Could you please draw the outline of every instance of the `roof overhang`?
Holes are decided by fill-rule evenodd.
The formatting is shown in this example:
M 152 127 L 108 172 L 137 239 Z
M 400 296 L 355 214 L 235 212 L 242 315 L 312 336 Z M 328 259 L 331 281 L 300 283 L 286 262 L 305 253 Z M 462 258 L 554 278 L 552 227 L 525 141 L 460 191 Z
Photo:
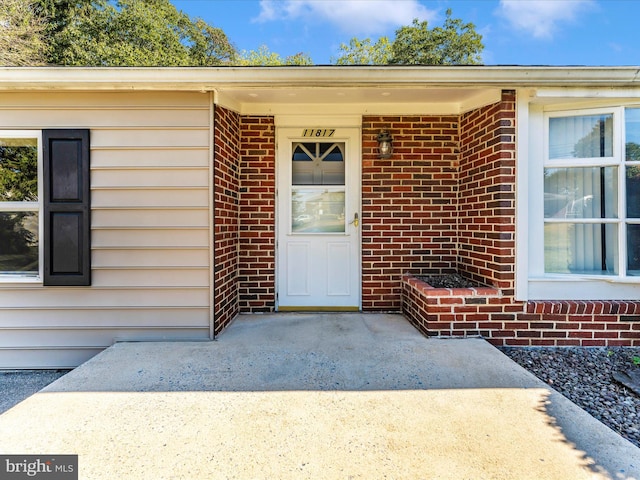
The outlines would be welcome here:
M 245 114 L 276 114 L 291 110 L 292 106 L 303 107 L 308 113 L 339 112 L 379 114 L 412 113 L 460 113 L 497 101 L 503 89 L 528 89 L 550 92 L 546 98 L 571 90 L 590 95 L 600 95 L 621 90 L 634 93 L 640 86 L 640 67 L 531 67 L 509 66 L 455 66 L 451 67 L 407 66 L 300 66 L 294 67 L 139 67 L 110 68 L 58 67 L 0 68 L 0 91 L 174 91 L 215 92 L 215 102 Z

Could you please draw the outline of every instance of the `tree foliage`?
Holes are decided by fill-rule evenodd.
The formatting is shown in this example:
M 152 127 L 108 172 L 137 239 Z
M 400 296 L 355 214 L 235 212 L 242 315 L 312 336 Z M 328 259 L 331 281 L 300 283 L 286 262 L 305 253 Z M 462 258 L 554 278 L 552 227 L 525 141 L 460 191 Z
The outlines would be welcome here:
M 235 57 L 236 51 L 222 30 L 212 26 L 200 19 L 193 20 L 187 15 L 177 10 L 169 0 L 38 0 L 40 13 L 48 19 L 47 39 L 51 47 L 49 53 L 49 63 L 60 65 L 87 66 L 210 66 L 231 62 Z
M 633 142 L 627 142 L 625 146 L 626 156 L 626 161 L 640 161 L 640 144 Z M 640 177 L 640 170 L 637 175 Z
M 427 21 L 420 22 L 415 18 L 411 26 L 404 26 L 396 31 L 396 37 L 392 46 L 392 58 L 390 63 L 397 64 L 428 65 L 469 65 L 481 63 L 481 53 L 483 49 L 482 36 L 475 31 L 475 26 L 471 23 L 464 23 L 459 19 L 450 18 L 452 13 L 450 9 L 446 13 L 446 17 L 443 27 L 436 27 L 429 30 Z
M 430 65 L 472 65 L 481 63 L 481 53 L 484 48 L 481 35 L 477 33 L 473 23 L 465 23 L 460 19 L 452 18 L 452 12 L 448 8 L 443 26 L 430 29 L 427 21 L 419 22 L 416 18 L 411 25 L 402 27 L 396 30 L 394 39 L 390 44 L 387 37 L 381 37 L 374 45 L 369 38 L 362 40 L 352 38 L 349 45 L 342 44 L 340 48 L 343 52 L 335 63 L 342 65 L 355 64 L 377 64 Z
M 46 47 L 43 37 L 45 30 L 45 24 L 35 12 L 31 1 L 24 0 L 0 0 L 0 66 L 19 66 L 42 65 L 45 60 Z
M 256 50 L 242 51 L 239 55 L 235 63 L 242 66 L 269 66 L 292 65 L 313 65 L 311 58 L 307 55 L 303 53 L 299 53 L 283 58 L 277 53 L 270 51 L 266 45 L 263 45 Z
M 80 66 L 204 66 L 227 65 L 263 66 L 286 65 L 313 65 L 312 59 L 304 53 L 283 57 L 263 46 L 257 49 L 238 53 L 223 31 L 200 19 L 193 19 L 173 6 L 170 0 L 0 0 L 0 65 L 20 66 L 46 64 Z M 429 28 L 428 22 L 415 19 L 412 24 L 398 29 L 392 42 L 385 36 L 377 40 L 352 38 L 348 44 L 341 44 L 339 56 L 331 62 L 341 65 L 380 65 L 389 64 L 430 65 L 477 64 L 481 62 L 482 38 L 475 30 L 475 25 L 451 17 L 451 10 L 447 10 L 443 26 Z
M 38 197 L 37 180 L 37 146 L 33 145 L 12 145 L 5 141 L 0 143 L 0 201 L 37 201 Z
M 341 44 L 340 49 L 343 53 L 334 61 L 338 65 L 381 65 L 390 63 L 391 57 L 391 44 L 386 36 L 380 38 L 374 45 L 369 38 L 361 40 L 354 37 L 350 40 L 349 45 Z
M 38 200 L 37 166 L 37 146 L 16 142 L 7 141 L 3 139 L 0 143 L 0 201 L 6 201 L 19 202 L 26 201 L 30 202 Z M 0 271 L 8 271 L 30 269 L 34 263 L 37 267 L 37 237 L 34 232 L 34 225 L 38 225 L 33 212 L 16 211 L 0 213 Z

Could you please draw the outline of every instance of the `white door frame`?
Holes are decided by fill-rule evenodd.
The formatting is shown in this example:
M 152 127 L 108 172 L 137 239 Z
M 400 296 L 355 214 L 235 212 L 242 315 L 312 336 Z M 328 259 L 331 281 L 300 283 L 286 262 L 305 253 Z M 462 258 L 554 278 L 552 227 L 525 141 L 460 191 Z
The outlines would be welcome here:
M 276 246 L 276 310 L 312 310 L 321 311 L 362 310 L 362 279 L 361 272 L 362 246 L 361 223 L 356 227 L 348 223 L 356 212 L 360 221 L 362 217 L 362 188 L 361 173 L 362 172 L 361 116 L 312 116 L 289 115 L 276 117 Z M 351 282 L 355 290 L 354 295 L 350 297 L 349 305 L 333 305 L 329 302 L 325 305 L 292 305 L 290 301 L 281 302 L 281 292 L 284 292 L 286 273 L 284 269 L 286 261 L 283 255 L 285 243 L 290 236 L 290 210 L 283 202 L 290 204 L 290 192 L 291 184 L 290 167 L 282 162 L 290 162 L 291 142 L 304 141 L 344 141 L 347 145 L 345 172 L 345 186 L 347 194 L 345 207 L 351 211 L 345 214 L 347 218 L 347 233 L 341 237 L 351 237 L 353 250 L 350 262 L 350 273 L 355 276 Z M 334 136 L 305 137 L 305 131 L 312 129 L 335 130 Z M 341 303 L 340 299 L 336 298 L 337 303 Z

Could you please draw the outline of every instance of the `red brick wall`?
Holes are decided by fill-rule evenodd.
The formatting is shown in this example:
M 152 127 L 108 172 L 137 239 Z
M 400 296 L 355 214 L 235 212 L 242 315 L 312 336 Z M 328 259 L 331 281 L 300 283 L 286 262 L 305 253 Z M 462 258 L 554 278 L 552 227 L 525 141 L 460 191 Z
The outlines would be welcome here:
M 214 333 L 217 334 L 229 324 L 238 313 L 238 291 L 237 280 L 238 258 L 238 217 L 239 171 L 240 157 L 239 116 L 232 111 L 216 106 L 215 110 L 214 143 L 214 287 Z
M 367 116 L 363 118 L 362 139 L 362 252 L 363 310 L 401 310 L 401 276 L 405 273 L 424 274 L 450 271 L 456 269 L 456 248 L 458 144 L 458 116 Z M 382 160 L 378 158 L 376 136 L 384 128 L 392 134 L 394 151 L 392 158 Z
M 460 119 L 460 165 L 458 181 L 457 268 L 468 276 L 494 288 L 462 289 L 436 289 L 410 276 L 403 277 L 403 311 L 418 328 L 428 335 L 451 336 L 480 335 L 496 345 L 547 346 L 640 346 L 640 302 L 606 301 L 543 301 L 517 302 L 514 298 L 515 270 L 515 92 L 504 91 L 501 102 L 463 114 Z
M 515 268 L 515 91 L 504 91 L 500 102 L 462 115 L 460 121 L 460 155 L 458 229 L 458 269 L 469 277 L 486 284 L 501 288 L 504 295 L 514 295 Z
M 241 158 L 240 171 L 239 256 L 238 280 L 239 284 L 239 307 L 242 312 L 269 312 L 275 310 L 275 130 L 273 117 L 260 117 L 242 116 L 240 120 L 240 154 Z
M 640 302 L 617 301 L 532 301 L 527 303 L 525 312 L 518 315 L 509 327 L 521 330 L 516 333 L 517 339 L 509 341 L 509 345 L 598 346 L 640 346 Z
M 470 288 L 434 288 L 423 281 L 407 274 L 403 278 L 403 311 L 416 327 L 428 336 L 459 336 L 482 335 L 489 334 L 488 330 L 480 331 L 480 325 L 486 328 L 486 323 L 490 321 L 492 316 L 501 314 L 504 310 L 500 289 L 486 287 Z M 491 332 L 497 336 L 502 335 L 498 330 L 499 325 L 494 323 L 496 330 Z
M 514 302 L 512 298 L 502 296 L 500 290 L 491 288 L 461 289 L 433 288 L 424 282 L 406 275 L 403 279 L 403 312 L 415 326 L 428 336 L 482 336 L 494 345 L 529 346 L 581 346 L 585 347 L 600 346 L 640 346 L 640 302 L 616 301 L 546 301 Z
M 577 345 L 588 346 L 623 345 L 640 346 L 640 302 L 518 302 L 514 300 L 515 246 L 515 94 L 507 90 L 499 102 L 459 116 L 367 116 L 363 118 L 362 187 L 362 273 L 364 310 L 401 310 L 427 335 L 481 335 L 495 345 Z M 216 333 L 239 312 L 274 311 L 275 304 L 275 131 L 272 117 L 243 117 L 218 107 L 216 111 L 215 224 Z M 404 274 L 422 275 L 443 273 L 459 270 L 492 288 L 468 289 L 435 289 Z M 378 158 L 376 136 L 383 129 L 389 129 L 394 139 L 394 155 L 385 161 Z

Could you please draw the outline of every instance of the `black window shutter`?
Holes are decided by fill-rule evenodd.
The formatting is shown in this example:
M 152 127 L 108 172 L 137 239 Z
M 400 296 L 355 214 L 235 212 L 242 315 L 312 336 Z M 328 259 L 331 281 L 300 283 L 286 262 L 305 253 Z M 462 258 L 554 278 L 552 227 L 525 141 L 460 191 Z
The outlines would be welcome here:
M 43 131 L 43 169 L 44 199 L 43 204 L 44 226 L 44 286 L 87 286 L 91 284 L 90 219 L 90 166 L 89 129 L 56 129 Z

